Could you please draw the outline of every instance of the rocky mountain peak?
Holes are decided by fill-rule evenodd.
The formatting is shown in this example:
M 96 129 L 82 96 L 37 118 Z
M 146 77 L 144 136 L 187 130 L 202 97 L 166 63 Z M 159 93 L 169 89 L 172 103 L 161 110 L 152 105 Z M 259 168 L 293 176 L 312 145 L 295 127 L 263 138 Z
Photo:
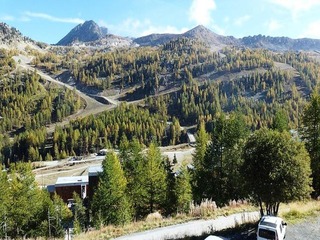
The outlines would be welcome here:
M 71 45 L 76 42 L 89 42 L 98 40 L 102 38 L 108 33 L 108 29 L 104 27 L 101 27 L 96 23 L 92 20 L 88 20 L 90 21 L 85 21 L 84 23 L 80 24 L 75 27 L 62 39 L 56 44 L 59 45 Z
M 19 41 L 24 40 L 25 36 L 24 38 L 22 35 L 16 28 L 12 27 L 11 27 L 5 23 L 0 23 L 0 43 L 5 44 L 9 44 L 13 41 Z
M 211 31 L 207 28 L 202 25 L 199 25 L 194 28 L 184 33 L 185 36 L 188 37 L 199 37 L 210 34 L 211 35 L 218 35 L 216 34 L 215 33 Z

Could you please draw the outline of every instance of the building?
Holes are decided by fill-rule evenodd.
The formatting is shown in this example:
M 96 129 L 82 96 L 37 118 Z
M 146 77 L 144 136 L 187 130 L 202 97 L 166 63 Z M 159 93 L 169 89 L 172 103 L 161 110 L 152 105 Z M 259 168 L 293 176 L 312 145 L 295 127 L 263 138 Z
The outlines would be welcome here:
M 194 135 L 189 132 L 187 132 L 188 140 L 189 145 L 194 147 L 195 145 L 196 147 L 196 139 Z
M 92 166 L 88 168 L 88 173 L 89 187 L 88 196 L 89 200 L 92 200 L 93 195 L 98 185 L 99 178 L 99 174 L 102 173 L 103 170 L 101 165 L 97 165 L 99 166 Z
M 73 197 L 73 192 L 75 192 L 83 199 L 87 197 L 87 194 L 89 185 L 88 176 L 73 176 L 71 177 L 59 177 L 56 182 L 54 186 L 55 188 L 55 192 L 62 198 L 64 202 L 68 202 L 68 199 L 72 199 Z

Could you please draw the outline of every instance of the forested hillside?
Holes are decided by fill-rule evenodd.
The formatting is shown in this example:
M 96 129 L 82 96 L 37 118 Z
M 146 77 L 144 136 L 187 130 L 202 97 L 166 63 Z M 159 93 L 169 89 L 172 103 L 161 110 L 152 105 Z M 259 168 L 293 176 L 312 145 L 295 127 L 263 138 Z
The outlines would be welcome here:
M 182 37 L 157 46 L 120 48 L 111 51 L 104 48 L 52 46 L 41 51 L 28 47 L 23 50 L 0 50 L 0 159 L 5 169 L 0 175 L 2 194 L 0 198 L 0 217 L 10 223 L 8 229 L 0 231 L 0 236 L 4 237 L 7 232 L 13 237 L 63 236 L 63 228 L 73 221 L 76 232 L 80 232 L 89 226 L 120 225 L 136 220 L 145 219 L 151 212 L 160 211 L 164 216 L 186 214 L 194 217 L 207 216 L 213 213 L 201 210 L 201 204 L 210 202 L 212 211 L 233 201 L 251 200 L 268 213 L 277 214 L 280 203 L 311 197 L 317 198 L 320 193 L 319 165 L 320 107 L 319 87 L 320 67 L 318 52 L 281 52 L 232 46 L 217 50 L 195 38 Z M 37 188 L 30 164 L 19 164 L 25 162 L 60 160 L 72 156 L 87 156 L 105 148 L 110 150 L 102 164 L 101 182 L 89 204 L 83 203 L 79 196 L 73 195 L 76 203 L 73 215 L 57 196 L 52 199 Z M 187 147 L 194 150 L 187 169 L 185 164 L 162 156 L 158 146 L 175 146 L 181 143 L 187 143 L 189 131 L 196 134 L 196 144 Z M 26 214 L 21 210 L 29 200 L 38 203 Z M 47 232 L 52 214 L 56 214 L 55 229 Z M 21 202 L 12 205 L 10 199 L 16 199 Z M 85 111 L 87 115 L 76 115 Z
M 87 154 L 105 147 L 117 147 L 122 136 L 128 139 L 138 136 L 139 142 L 147 145 L 152 138 L 162 145 L 174 144 L 186 141 L 185 132 L 179 133 L 180 125 L 187 126 L 199 124 L 203 120 L 208 123 L 221 113 L 230 113 L 235 111 L 244 114 L 246 122 L 251 130 L 272 126 L 275 113 L 281 109 L 288 120 L 289 127 L 295 129 L 299 127 L 299 122 L 304 106 L 319 78 L 319 64 L 314 56 L 301 52 L 288 52 L 278 53 L 260 49 L 255 50 L 235 47 L 226 48 L 218 52 L 211 51 L 205 44 L 193 39 L 181 38 L 157 47 L 145 47 L 122 49 L 106 52 L 100 50 L 54 47 L 49 53 L 41 53 L 31 49 L 30 54 L 34 55 L 33 64 L 65 82 L 71 81 L 76 86 L 89 93 L 98 93 L 105 96 L 112 91 L 121 93 L 115 96 L 119 102 L 139 100 L 140 104 L 135 106 L 121 105 L 114 110 L 106 112 L 94 118 L 90 117 L 73 121 L 66 128 L 57 128 L 52 137 L 39 127 L 62 119 L 78 110 L 82 105 L 80 99 L 71 90 L 58 88 L 41 80 L 34 71 L 27 73 L 18 71 L 12 72 L 15 63 L 3 54 L 2 61 L 8 62 L 2 69 L 2 77 L 6 79 L 10 76 L 10 85 L 7 80 L 2 82 L 2 133 L 20 129 L 12 143 L 6 144 L 2 152 L 2 161 L 36 160 L 53 158 L 57 159 L 71 155 Z M 36 135 L 36 140 L 25 140 Z M 11 154 L 16 150 L 20 154 Z
M 14 161 L 41 160 L 42 158 L 39 154 L 39 148 L 45 149 L 44 145 L 46 141 L 47 135 L 46 130 L 42 128 L 49 124 L 62 121 L 66 117 L 76 112 L 83 107 L 83 103 L 78 95 L 74 92 L 66 88 L 62 88 L 55 84 L 47 82 L 39 77 L 36 71 L 32 72 L 19 69 L 15 69 L 16 65 L 12 58 L 13 52 L 3 50 L 1 53 L 1 59 L 0 94 L 0 138 L 5 140 L 1 141 L 2 151 L 2 161 L 7 163 L 9 160 Z M 43 158 L 49 152 L 43 152 Z M 9 137 L 15 138 L 10 142 Z M 9 151 L 9 155 L 4 154 Z M 19 148 L 16 144 L 19 143 Z

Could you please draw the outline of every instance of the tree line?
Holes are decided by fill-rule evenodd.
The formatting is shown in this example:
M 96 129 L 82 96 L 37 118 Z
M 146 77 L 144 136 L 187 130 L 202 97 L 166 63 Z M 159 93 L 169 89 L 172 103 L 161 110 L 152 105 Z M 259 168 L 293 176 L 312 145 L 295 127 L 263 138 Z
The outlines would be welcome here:
M 52 199 L 46 189 L 40 189 L 35 180 L 35 176 L 32 171 L 31 164 L 23 163 L 18 163 L 11 166 L 8 172 L 6 171 L 0 171 L 0 187 L 1 191 L 0 202 L 0 219 L 1 223 L 0 234 L 1 239 L 35 238 L 40 237 L 60 237 L 64 236 L 64 227 L 71 223 L 73 216 L 72 212 L 68 209 L 67 205 L 63 202 L 59 196 L 54 195 Z
M 158 211 L 165 215 L 189 212 L 192 200 L 199 204 L 205 199 L 213 199 L 218 206 L 223 206 L 231 200 L 250 199 L 259 206 L 262 214 L 277 214 L 281 203 L 285 203 L 295 200 L 310 198 L 310 194 L 315 192 L 316 186 L 312 184 L 311 172 L 317 171 L 310 163 L 310 158 L 304 142 L 299 141 L 288 133 L 286 120 L 280 111 L 275 118 L 273 129 L 262 128 L 251 133 L 241 114 L 235 113 L 228 116 L 222 114 L 210 123 L 211 131 L 207 132 L 205 124 L 201 123 L 198 130 L 196 150 L 193 156 L 193 168 L 183 167 L 174 174 L 172 168 L 172 163 L 162 156 L 153 142 L 145 153 L 142 150 L 138 140 L 128 141 L 125 137 L 121 140 L 119 156 L 113 152 L 107 154 L 106 158 L 103 162 L 103 171 L 100 177 L 100 182 L 95 192 L 90 210 L 91 210 L 95 226 L 99 226 L 112 224 L 121 225 L 137 219 L 143 219 L 150 213 Z
M 143 146 L 135 136 L 130 140 L 123 134 L 119 143 L 119 154 L 112 152 L 108 153 L 102 164 L 103 169 L 98 187 L 94 191 L 94 196 L 89 205 L 84 205 L 79 196 L 74 196 L 77 202 L 72 214 L 56 195 L 51 200 L 48 194 L 39 189 L 34 180 L 34 176 L 29 165 L 20 163 L 12 165 L 9 172 L 1 172 L 0 176 L 2 191 L 0 204 L 1 216 L 7 226 L 1 230 L 0 234 L 15 237 L 22 236 L 26 237 L 47 236 L 61 236 L 64 227 L 73 220 L 78 232 L 82 231 L 90 224 L 99 227 L 110 224 L 117 225 L 122 225 L 134 220 L 144 219 L 150 213 L 158 211 L 166 216 L 189 212 L 192 200 L 199 204 L 203 199 L 213 199 L 218 206 L 223 206 L 231 199 L 249 199 L 260 206 L 262 214 L 277 214 L 281 203 L 304 198 L 315 197 L 319 196 L 319 181 L 317 177 L 320 165 L 318 158 L 319 129 L 320 121 L 317 113 L 320 109 L 320 96 L 314 93 L 303 114 L 303 127 L 300 135 L 302 140 L 289 134 L 288 129 L 288 120 L 282 110 L 276 113 L 271 128 L 264 128 L 251 132 L 242 114 L 235 112 L 227 115 L 220 113 L 211 121 L 206 123 L 202 122 L 198 125 L 196 149 L 193 158 L 193 167 L 189 168 L 184 166 L 176 172 L 173 171 L 173 163 L 166 158 L 162 156 L 156 142 L 152 140 L 146 152 Z M 26 203 L 31 211 L 25 213 Z M 91 213 L 91 218 L 87 218 L 86 212 Z M 29 207 L 30 201 L 36 203 Z

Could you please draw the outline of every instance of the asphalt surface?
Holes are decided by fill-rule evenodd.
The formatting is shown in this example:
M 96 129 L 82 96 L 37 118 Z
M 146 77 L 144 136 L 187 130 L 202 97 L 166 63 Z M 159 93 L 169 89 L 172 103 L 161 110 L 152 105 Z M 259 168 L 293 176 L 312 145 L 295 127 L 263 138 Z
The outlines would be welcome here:
M 287 229 L 287 231 L 286 240 L 305 240 L 303 239 L 310 240 L 319 240 L 320 238 L 320 217 L 316 217 L 318 218 L 310 218 L 303 222 L 292 225 L 288 224 Z
M 152 230 L 133 234 L 117 238 L 114 240 L 144 240 L 142 239 L 155 240 L 173 239 L 182 240 L 204 240 L 208 235 L 208 230 L 218 230 L 215 232 L 215 236 L 220 236 L 221 239 L 232 240 L 256 240 L 256 227 L 249 226 L 247 229 L 242 229 L 241 231 L 230 234 L 228 230 L 224 232 L 223 228 L 227 228 L 230 227 L 228 221 L 234 217 L 234 215 L 231 217 L 224 217 L 217 221 L 208 220 L 206 221 L 202 220 L 189 222 L 190 223 L 181 224 Z M 287 229 L 286 240 L 320 240 L 320 216 L 315 218 L 309 218 L 302 222 L 295 224 L 288 224 Z M 185 237 L 190 236 L 192 237 Z
M 203 235 L 208 234 L 213 231 L 219 231 L 226 228 L 231 228 L 239 224 L 246 222 L 250 222 L 259 218 L 259 212 L 251 212 L 249 213 L 245 212 L 231 215 L 224 217 L 219 217 L 215 219 L 209 220 L 198 220 L 176 225 L 154 229 L 152 230 L 141 232 L 128 235 L 117 238 L 114 239 L 119 240 L 156 240 L 179 239 L 184 239 L 185 236 L 199 236 Z

